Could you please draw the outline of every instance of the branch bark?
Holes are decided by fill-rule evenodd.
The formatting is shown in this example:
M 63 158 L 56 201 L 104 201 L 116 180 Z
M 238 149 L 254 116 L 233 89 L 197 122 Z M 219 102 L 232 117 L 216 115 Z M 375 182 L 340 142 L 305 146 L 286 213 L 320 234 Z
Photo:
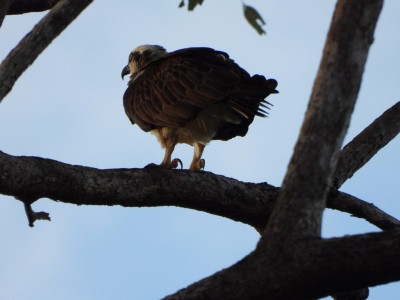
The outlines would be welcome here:
M 54 5 L 60 0 L 13 0 L 7 14 L 12 15 L 28 13 L 33 12 L 40 12 L 48 10 L 54 7 Z
M 280 240 L 289 238 L 320 237 L 322 213 L 326 205 L 326 198 L 333 179 L 338 153 L 349 124 L 350 119 L 358 94 L 369 49 L 373 39 L 373 35 L 383 2 L 375 0 L 361 1 L 338 0 L 325 46 L 322 59 L 314 85 L 309 105 L 298 140 L 283 183 L 283 188 L 267 227 L 266 238 L 271 245 L 274 239 Z
M 35 60 L 48 45 L 75 19 L 93 0 L 82 0 L 78 1 L 74 0 L 60 0 L 53 8 L 20 42 L 9 54 L 0 65 L 0 101 L 10 92 L 17 79 Z
M 395 281 L 400 279 L 400 230 L 321 240 L 303 241 L 281 248 L 280 256 L 272 260 L 269 256 L 261 255 L 257 250 L 230 268 L 219 272 L 165 298 L 165 300 L 196 299 L 292 299 L 318 299 L 332 294 Z
M 2 0 L 0 3 L 0 28 L 2 24 L 4 19 L 8 12 L 11 4 L 11 0 Z
M 339 188 L 345 181 L 353 176 L 355 172 L 363 166 L 382 148 L 395 137 L 397 136 L 400 131 L 400 102 L 398 102 L 386 111 L 378 118 L 366 128 L 349 143 L 344 147 L 339 158 L 335 174 L 337 187 Z
M 372 224 L 383 230 L 389 230 L 397 228 L 400 228 L 400 221 L 384 212 L 371 203 L 369 203 L 351 195 L 341 192 L 336 194 L 328 199 L 327 207 L 349 213 L 350 214 L 355 217 L 361 218 L 366 220 Z
M 0 193 L 13 196 L 21 200 L 31 203 L 40 198 L 47 198 L 57 201 L 79 205 L 119 205 L 127 207 L 135 207 L 176 206 L 203 211 L 248 224 L 258 229 L 264 229 L 278 197 L 280 189 L 267 183 L 246 183 L 207 172 L 194 173 L 187 171 L 174 170 L 132 169 L 118 169 L 100 170 L 93 168 L 70 165 L 52 160 L 35 157 L 16 157 L 0 152 Z M 398 226 L 399 222 L 372 205 L 342 192 L 332 192 L 329 197 L 328 207 L 350 213 L 359 218 L 363 218 L 382 229 L 389 229 Z
M 118 169 L 100 170 L 93 168 L 69 165 L 52 160 L 35 157 L 16 157 L 0 152 L 0 193 L 14 196 L 21 200 L 26 199 L 31 203 L 38 199 L 46 197 L 58 201 L 80 205 L 118 205 L 130 207 L 157 206 L 177 206 L 195 209 L 226 217 L 235 220 L 261 227 L 265 226 L 265 214 L 271 211 L 278 193 L 279 189 L 266 183 L 261 184 L 243 183 L 234 179 L 218 176 L 208 172 L 191 172 L 183 170 L 145 169 Z

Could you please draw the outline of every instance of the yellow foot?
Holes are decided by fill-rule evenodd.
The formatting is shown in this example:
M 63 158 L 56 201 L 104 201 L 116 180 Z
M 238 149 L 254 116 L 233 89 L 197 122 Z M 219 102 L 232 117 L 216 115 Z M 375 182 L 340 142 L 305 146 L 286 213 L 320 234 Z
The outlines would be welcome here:
M 144 167 L 146 169 L 167 168 L 165 169 L 176 169 L 180 164 L 180 169 L 184 168 L 183 167 L 182 161 L 180 159 L 176 158 L 167 163 L 162 163 L 159 165 L 152 163 L 149 164 Z
M 193 162 L 192 163 L 189 169 L 191 171 L 199 171 L 204 170 L 205 166 L 205 161 L 204 159 L 200 159 L 200 160 Z

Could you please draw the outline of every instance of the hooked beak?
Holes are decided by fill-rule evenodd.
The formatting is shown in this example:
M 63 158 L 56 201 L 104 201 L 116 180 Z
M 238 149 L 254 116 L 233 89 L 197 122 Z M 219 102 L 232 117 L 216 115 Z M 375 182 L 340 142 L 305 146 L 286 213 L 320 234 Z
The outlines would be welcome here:
M 130 70 L 129 65 L 126 65 L 123 69 L 121 73 L 122 80 L 124 77 L 124 76 L 130 74 Z

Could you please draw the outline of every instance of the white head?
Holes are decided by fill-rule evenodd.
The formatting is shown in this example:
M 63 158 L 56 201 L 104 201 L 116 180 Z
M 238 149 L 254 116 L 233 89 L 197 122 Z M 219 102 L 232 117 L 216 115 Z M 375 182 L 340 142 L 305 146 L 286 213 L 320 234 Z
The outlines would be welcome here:
M 121 75 L 123 79 L 124 75 L 131 74 L 131 78 L 136 76 L 136 75 L 142 67 L 155 60 L 163 56 L 166 52 L 165 48 L 161 46 L 157 45 L 141 45 L 132 50 L 129 56 L 128 65 L 123 68 Z

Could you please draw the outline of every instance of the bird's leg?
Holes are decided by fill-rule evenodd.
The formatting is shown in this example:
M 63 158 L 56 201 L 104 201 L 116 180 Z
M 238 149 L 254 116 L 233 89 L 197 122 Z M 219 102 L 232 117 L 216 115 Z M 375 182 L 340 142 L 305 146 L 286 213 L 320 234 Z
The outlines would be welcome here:
M 177 142 L 173 141 L 170 140 L 166 142 L 165 153 L 164 158 L 160 165 L 162 167 L 164 167 L 170 169 L 174 169 L 178 167 L 178 165 L 180 165 L 182 170 L 183 165 L 181 160 L 177 158 L 171 160 L 171 157 L 175 147 L 176 143 Z
M 190 166 L 189 170 L 192 171 L 199 171 L 204 169 L 205 165 L 205 160 L 203 159 L 201 159 L 202 154 L 204 150 L 205 146 L 204 144 L 196 143 L 194 143 L 194 154 L 193 159 Z

